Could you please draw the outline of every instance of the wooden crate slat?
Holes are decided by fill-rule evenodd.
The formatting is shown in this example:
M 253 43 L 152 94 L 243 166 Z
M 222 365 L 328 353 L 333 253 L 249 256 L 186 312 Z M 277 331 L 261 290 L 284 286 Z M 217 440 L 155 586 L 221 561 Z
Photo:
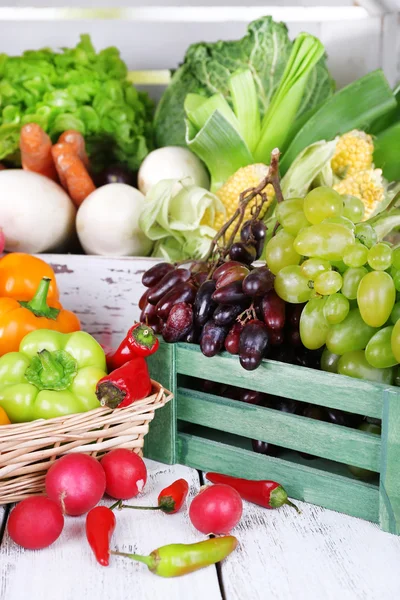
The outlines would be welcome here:
M 394 534 L 400 534 L 400 404 L 399 399 L 396 393 L 389 390 L 385 396 L 382 420 L 382 456 L 380 486 L 380 522 L 381 528 Z
M 283 412 L 270 408 L 261 407 L 178 387 L 177 396 L 177 418 L 194 424 L 218 429 L 246 437 L 266 441 L 283 447 L 308 453 L 314 455 L 378 472 L 380 468 L 380 456 L 381 446 L 380 437 L 372 434 Z
M 177 373 L 197 377 L 280 396 L 329 407 L 377 418 L 381 417 L 382 411 L 384 386 L 380 384 L 305 368 L 269 360 L 264 360 L 256 372 L 248 372 L 242 368 L 237 357 L 232 357 L 227 352 L 209 359 L 202 354 L 198 346 L 186 344 L 177 344 Z
M 177 441 L 177 458 L 180 463 L 202 470 L 220 472 L 250 479 L 270 479 L 281 482 L 291 497 L 367 520 L 374 522 L 378 522 L 379 492 L 377 486 L 319 470 L 311 467 L 299 465 L 277 458 L 263 456 L 235 447 L 188 434 L 179 433 Z

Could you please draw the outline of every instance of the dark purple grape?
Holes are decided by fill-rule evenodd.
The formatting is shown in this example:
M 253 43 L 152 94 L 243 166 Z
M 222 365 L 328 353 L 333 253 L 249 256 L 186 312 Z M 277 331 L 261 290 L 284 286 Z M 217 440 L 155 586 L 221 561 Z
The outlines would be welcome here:
M 157 335 L 162 334 L 165 325 L 163 321 L 159 318 L 158 317 L 154 317 L 154 318 L 148 320 L 148 325 L 150 325 L 153 330 Z
M 234 400 L 239 400 L 240 390 L 241 389 L 234 386 L 227 386 L 226 389 L 223 394 L 224 397 L 227 398 Z
M 215 281 L 210 280 L 204 282 L 200 287 L 197 292 L 196 297 L 194 303 L 194 317 L 196 325 L 202 326 L 209 320 L 215 309 L 217 305 L 212 299 L 213 294 L 216 286 Z
M 199 341 L 201 332 L 199 328 L 194 325 L 192 325 L 191 329 L 183 340 L 184 342 L 192 344 L 197 344 Z
M 238 261 L 247 265 L 249 265 L 256 260 L 256 256 L 257 254 L 255 246 L 250 244 L 246 244 L 239 242 L 235 242 L 231 247 L 229 254 L 230 258 L 235 261 Z
M 242 281 L 235 281 L 225 286 L 220 288 L 213 293 L 212 299 L 219 304 L 228 304 L 235 305 L 241 303 L 245 303 L 248 301 L 248 297 L 243 293 L 242 288 Z
M 167 273 L 164 276 L 156 285 L 152 287 L 150 292 L 148 296 L 148 301 L 152 304 L 157 304 L 165 294 L 175 287 L 177 284 L 185 282 L 189 280 L 191 276 L 191 272 L 187 269 L 179 268 Z
M 241 390 L 239 398 L 240 401 L 248 404 L 252 404 L 257 405 L 261 404 L 263 399 L 263 395 L 261 392 L 250 390 Z
M 302 345 L 301 338 L 299 330 L 293 329 L 289 330 L 286 334 L 286 340 L 289 345 L 293 347 L 301 347 Z
M 227 385 L 220 383 L 208 380 L 203 380 L 201 387 L 201 391 L 205 393 L 211 394 L 219 396 L 223 396 L 228 387 Z
M 192 275 L 192 278 L 194 282 L 197 287 L 201 287 L 201 285 L 207 281 L 208 274 L 206 273 L 208 272 L 199 272 Z
M 261 304 L 263 319 L 268 328 L 274 330 L 282 330 L 285 324 L 285 302 L 278 296 L 274 290 L 270 290 L 263 298 Z
M 112 183 L 121 183 L 133 186 L 135 185 L 135 175 L 124 166 L 116 164 L 108 167 L 97 176 L 96 181 L 98 187 Z
M 250 273 L 249 268 L 244 265 L 235 266 L 235 265 L 226 270 L 223 274 L 219 276 L 216 282 L 216 289 L 223 287 L 235 281 L 243 281 L 248 275 Z
M 285 341 L 285 335 L 283 330 L 275 330 L 269 329 L 268 331 L 269 337 L 269 339 L 271 346 L 278 346 L 282 345 Z
M 143 274 L 142 279 L 142 283 L 145 287 L 150 288 L 158 284 L 161 280 L 166 274 L 175 270 L 175 267 L 169 263 L 163 262 L 157 264 L 149 269 Z
M 331 408 L 326 409 L 328 421 L 334 424 L 342 426 L 349 427 L 357 428 L 360 423 L 362 422 L 363 418 L 362 416 Z
M 218 266 L 218 267 L 214 272 L 212 278 L 216 281 L 227 272 L 234 266 L 239 267 L 243 266 L 242 263 L 235 261 L 227 261 Z
M 295 357 L 295 364 L 308 368 L 316 369 L 320 369 L 320 353 L 317 351 L 312 351 L 307 349 L 301 346 L 297 351 Z
M 146 290 L 142 295 L 139 301 L 138 306 L 140 310 L 143 310 L 146 305 L 148 302 L 148 300 L 147 299 L 150 292 L 150 289 L 146 289 Z
M 156 307 L 146 302 L 146 303 L 140 314 L 140 321 L 141 323 L 145 323 L 156 318 L 157 316 Z
M 214 322 L 218 325 L 227 326 L 232 324 L 238 316 L 242 313 L 244 309 L 243 305 L 219 304 L 213 314 L 213 318 Z
M 279 452 L 279 447 L 276 446 L 267 442 L 262 441 L 258 440 L 252 440 L 252 448 L 254 452 L 266 455 L 272 456 L 276 456 Z
M 284 344 L 273 349 L 273 353 L 272 358 L 276 361 L 288 364 L 294 364 L 294 356 L 292 348 L 288 347 Z
M 201 335 L 200 342 L 200 347 L 202 352 L 206 357 L 210 357 L 214 356 L 223 349 L 224 344 L 227 333 L 227 328 L 217 325 L 211 320 L 205 324 Z
M 243 282 L 243 290 L 245 294 L 251 297 L 258 297 L 262 296 L 273 289 L 274 281 L 274 276 L 270 270 L 266 267 L 260 267 L 250 272 L 245 278 Z
M 245 325 L 240 336 L 239 349 L 239 357 L 240 363 L 245 370 L 254 370 L 259 366 L 269 345 L 269 339 L 267 327 L 262 321 L 256 320 L 252 320 Z
M 185 339 L 192 327 L 193 321 L 193 310 L 191 305 L 184 303 L 178 303 L 173 306 L 170 312 L 162 333 L 164 341 L 168 343 L 173 343 Z
M 293 328 L 298 329 L 300 321 L 301 314 L 306 304 L 287 304 L 287 323 Z
M 186 283 L 181 283 L 165 294 L 157 304 L 156 307 L 157 316 L 163 320 L 167 320 L 169 314 L 173 306 L 178 303 L 183 302 L 190 304 L 194 302 L 196 295 L 196 289 L 190 282 L 184 282 Z
M 225 340 L 225 348 L 230 354 L 237 355 L 239 351 L 240 336 L 244 326 L 240 323 L 235 323 L 229 331 L 227 336 Z
M 302 404 L 292 399 L 282 398 L 278 398 L 276 402 L 272 406 L 279 411 L 291 414 L 301 414 L 303 409 Z
M 262 221 L 258 220 L 249 220 L 244 223 L 241 230 L 240 234 L 242 242 L 246 243 L 250 243 L 256 246 L 256 260 L 261 256 L 264 246 L 267 229 L 265 225 Z

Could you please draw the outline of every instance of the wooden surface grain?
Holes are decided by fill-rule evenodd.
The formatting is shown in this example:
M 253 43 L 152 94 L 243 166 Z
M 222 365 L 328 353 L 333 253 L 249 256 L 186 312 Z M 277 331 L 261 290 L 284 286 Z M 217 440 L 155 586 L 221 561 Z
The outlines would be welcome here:
M 1 545 L 0 564 L 0 600 L 22 600 L 29 597 L 29 600 L 94 600 L 147 600 L 184 598 L 192 600 L 217 600 L 221 598 L 216 570 L 213 566 L 187 577 L 165 580 L 150 573 L 145 565 L 114 556 L 108 568 L 102 568 L 95 560 L 85 538 L 85 517 L 66 517 L 64 530 L 58 540 L 49 548 L 39 551 L 26 551 L 15 545 L 6 532 Z M 112 547 L 121 551 L 147 554 L 161 545 L 177 542 L 190 543 L 206 538 L 193 528 L 188 518 L 187 510 L 183 510 L 175 515 L 166 515 L 158 512 L 126 510 L 116 512 L 117 526 L 114 534 Z M 147 460 L 149 477 L 144 493 L 136 499 L 131 500 L 128 504 L 157 505 L 157 494 L 175 479 L 182 477 L 189 481 L 191 497 L 197 492 L 200 486 L 199 476 L 195 470 L 179 465 L 171 467 Z

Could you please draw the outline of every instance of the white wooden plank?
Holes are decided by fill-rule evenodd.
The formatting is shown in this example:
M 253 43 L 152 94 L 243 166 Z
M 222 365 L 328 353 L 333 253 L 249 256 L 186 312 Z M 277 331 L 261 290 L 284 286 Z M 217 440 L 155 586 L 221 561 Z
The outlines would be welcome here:
M 223 585 L 227 600 L 279 598 L 279 600 L 370 600 L 390 600 L 400 597 L 400 538 L 380 531 L 376 525 L 315 506 L 297 502 L 303 513 L 299 516 L 293 509 L 286 507 L 273 511 L 245 503 L 243 517 L 240 523 L 232 532 L 240 541 L 240 551 L 221 567 Z
M 122 600 L 134 598 L 140 600 L 188 599 L 193 600 L 217 600 L 221 598 L 216 569 L 212 566 L 182 578 L 164 579 L 151 574 L 145 565 L 117 557 L 112 558 L 108 569 L 98 565 L 86 541 L 84 529 L 85 517 L 67 517 L 64 530 L 60 538 L 49 548 L 39 551 L 25 551 L 17 546 L 5 535 L 1 549 L 0 600 L 21 600 L 29 596 L 29 600 L 71 600 L 78 597 L 84 600 Z M 167 515 L 157 512 L 124 510 L 116 513 L 117 526 L 112 547 L 129 552 L 148 553 L 162 545 L 176 542 L 189 543 L 204 539 L 190 524 L 186 509 L 174 515 Z M 191 496 L 199 490 L 199 479 L 196 471 L 182 466 L 167 466 L 147 460 L 149 479 L 143 495 L 129 503 L 156 505 L 158 493 L 176 479 L 183 477 L 189 482 Z
M 141 284 L 141 278 L 144 271 L 158 261 L 154 259 L 142 258 L 122 258 L 118 259 L 93 256 L 63 255 L 44 255 L 40 257 L 53 265 L 60 290 L 62 304 L 67 308 L 76 312 L 81 321 L 82 328 L 95 336 L 101 343 L 111 346 L 120 342 L 123 335 L 139 316 L 138 302 L 145 289 Z

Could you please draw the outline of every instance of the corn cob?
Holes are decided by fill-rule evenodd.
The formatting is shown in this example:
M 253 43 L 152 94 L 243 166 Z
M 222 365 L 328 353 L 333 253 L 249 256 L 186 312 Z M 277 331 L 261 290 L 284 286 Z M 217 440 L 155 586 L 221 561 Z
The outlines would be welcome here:
M 365 212 L 363 220 L 367 220 L 375 210 L 379 203 L 383 201 L 385 194 L 385 189 L 381 169 L 368 169 L 357 173 L 344 179 L 333 186 L 336 191 L 342 195 L 349 194 L 357 197 L 362 200 L 365 206 Z
M 268 174 L 268 166 L 260 163 L 240 168 L 237 172 L 232 175 L 216 193 L 224 205 L 226 210 L 226 214 L 218 213 L 213 226 L 218 231 L 226 221 L 230 219 L 238 207 L 239 199 L 240 194 L 245 190 L 256 186 Z M 260 217 L 262 218 L 274 197 L 273 185 L 268 185 L 265 191 L 267 195 L 268 201 L 264 206 Z M 250 202 L 246 209 L 244 220 L 251 219 L 251 208 L 260 200 L 256 198 L 254 201 Z M 234 226 L 233 224 L 227 231 L 227 235 L 229 236 Z
M 374 148 L 371 136 L 362 131 L 354 130 L 341 136 L 338 140 L 334 156 L 331 161 L 331 165 L 333 172 L 337 177 L 346 178 L 358 172 L 368 170 L 373 168 L 373 154 Z

